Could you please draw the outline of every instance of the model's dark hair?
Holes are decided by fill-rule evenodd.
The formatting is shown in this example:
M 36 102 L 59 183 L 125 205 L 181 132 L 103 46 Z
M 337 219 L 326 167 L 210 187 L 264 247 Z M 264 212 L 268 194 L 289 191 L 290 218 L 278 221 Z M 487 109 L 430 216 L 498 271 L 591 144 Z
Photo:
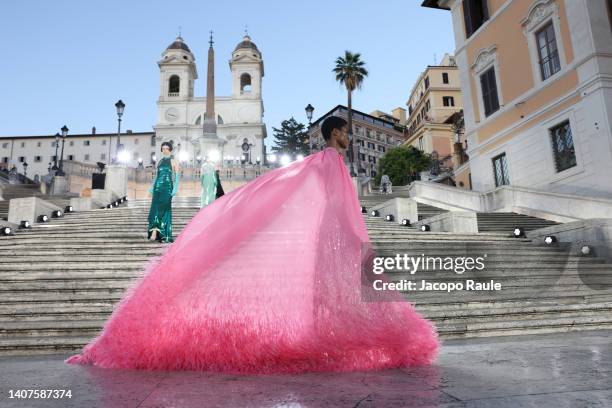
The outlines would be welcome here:
M 172 143 L 168 142 L 164 142 L 161 144 L 160 151 L 163 151 L 163 147 L 166 146 L 168 146 L 171 152 L 173 149 Z
M 333 129 L 340 129 L 349 123 L 342 118 L 337 116 L 330 116 L 324 120 L 321 126 L 321 130 L 324 140 L 330 140 Z

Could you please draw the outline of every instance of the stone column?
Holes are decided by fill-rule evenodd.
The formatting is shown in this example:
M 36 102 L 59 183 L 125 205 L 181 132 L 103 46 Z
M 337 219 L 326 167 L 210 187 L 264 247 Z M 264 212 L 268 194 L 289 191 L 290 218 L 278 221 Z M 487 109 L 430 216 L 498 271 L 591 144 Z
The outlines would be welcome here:
M 110 192 L 114 198 L 119 198 L 127 196 L 128 182 L 127 168 L 123 165 L 110 165 L 106 167 L 105 191 Z
M 55 175 L 53 179 L 51 190 L 51 195 L 63 195 L 67 193 L 68 189 L 68 185 L 65 176 L 59 176 Z

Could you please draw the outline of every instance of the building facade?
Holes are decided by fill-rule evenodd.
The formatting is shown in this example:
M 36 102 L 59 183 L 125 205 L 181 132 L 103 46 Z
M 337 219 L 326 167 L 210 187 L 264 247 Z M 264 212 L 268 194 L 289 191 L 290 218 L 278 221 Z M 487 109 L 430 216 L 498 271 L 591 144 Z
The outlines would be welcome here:
M 214 58 L 211 64 L 212 38 L 209 51 L 209 73 L 212 77 L 205 86 L 207 97 L 194 97 L 195 81 L 198 77 L 194 54 L 180 36 L 162 53 L 162 58 L 158 63 L 160 71 L 160 95 L 157 102 L 157 118 L 155 129 L 158 145 L 165 141 L 172 141 L 178 154 L 187 165 L 191 163 L 197 165 L 197 156 L 204 156 L 204 123 L 206 119 L 207 98 L 209 93 L 213 93 L 216 122 L 216 136 L 221 140 L 218 142 L 223 164 L 239 161 L 256 164 L 257 160 L 263 161 L 265 156 L 264 140 L 266 136 L 266 127 L 263 121 L 264 107 L 262 97 L 262 81 L 264 74 L 264 66 L 261 52 L 247 34 L 235 48 L 229 61 L 229 67 L 232 73 L 232 94 L 228 96 L 214 96 L 214 77 L 211 72 L 214 67 Z
M 459 70 L 452 55 L 445 54 L 439 65 L 430 65 L 420 74 L 411 91 L 410 96 L 406 104 L 408 108 L 408 116 L 406 122 L 406 139 L 404 144 L 413 146 L 424 152 L 436 155 L 445 167 L 452 168 L 453 164 L 452 158 L 454 145 L 457 140 L 452 125 L 448 119 L 461 110 L 463 103 L 459 78 Z
M 469 162 L 458 171 L 465 181 L 470 177 L 475 190 L 486 191 L 506 184 L 549 191 L 599 197 L 612 197 L 612 0 L 424 0 L 422 6 L 450 10 L 454 29 L 456 59 L 460 74 Z
M 55 164 L 56 156 L 55 135 L 35 135 L 33 136 L 0 136 L 0 168 L 11 169 L 14 165 L 19 173 L 24 174 L 24 163 L 26 163 L 27 176 L 33 179 L 37 174 L 40 178 L 48 173 L 50 168 Z M 117 133 L 97 133 L 94 127 L 91 134 L 68 134 L 64 142 L 64 161 L 74 161 L 92 164 L 99 162 L 108 163 L 108 157 L 113 157 L 116 153 Z M 131 167 L 137 167 L 141 159 L 143 166 L 151 165 L 160 154 L 156 149 L 154 132 L 133 132 L 129 130 L 119 135 L 126 154 L 125 163 Z M 62 140 L 61 137 L 57 149 L 57 163 L 61 160 Z
M 360 168 L 368 176 L 375 177 L 378 166 L 378 162 L 389 148 L 396 147 L 402 144 L 403 140 L 403 126 L 399 125 L 400 118 L 396 117 L 397 121 L 384 119 L 352 109 L 352 119 L 354 142 L 354 148 L 356 149 L 355 162 L 355 168 L 357 172 Z M 314 150 L 320 150 L 324 148 L 326 144 L 322 136 L 320 126 L 325 118 L 332 116 L 338 116 L 348 120 L 348 108 L 342 105 L 337 106 L 313 122 L 308 131 L 309 137 L 312 138 Z M 345 162 L 349 164 L 348 153 L 345 156 Z M 400 114 L 402 110 L 394 110 L 394 113 Z

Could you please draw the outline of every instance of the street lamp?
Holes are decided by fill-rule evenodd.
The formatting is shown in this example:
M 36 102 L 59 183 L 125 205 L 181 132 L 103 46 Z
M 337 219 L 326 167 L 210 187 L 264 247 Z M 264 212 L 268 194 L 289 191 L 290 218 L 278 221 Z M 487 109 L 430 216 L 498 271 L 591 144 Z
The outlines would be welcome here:
M 118 100 L 115 105 L 117 113 L 118 119 L 118 128 L 117 139 L 116 152 L 115 161 L 118 156 L 120 152 L 121 148 L 120 139 L 121 119 L 126 105 L 121 101 L 123 100 Z
M 309 122 L 309 152 L 312 153 L 312 148 L 313 150 L 312 143 L 312 135 L 310 131 L 311 125 L 311 121 L 313 116 L 314 108 L 311 104 L 308 104 L 305 109 L 307 118 Z
M 62 146 L 61 152 L 60 163 L 59 168 L 56 174 L 56 175 L 60 176 L 64 176 L 65 174 L 63 171 L 63 160 L 64 150 L 65 140 L 68 134 L 69 129 L 68 129 L 66 125 L 65 125 L 61 128 Z
M 58 155 L 58 151 L 60 135 L 61 134 L 57 133 L 55 135 L 55 149 L 54 164 L 52 168 L 50 169 L 57 171 L 58 169 L 57 161 Z

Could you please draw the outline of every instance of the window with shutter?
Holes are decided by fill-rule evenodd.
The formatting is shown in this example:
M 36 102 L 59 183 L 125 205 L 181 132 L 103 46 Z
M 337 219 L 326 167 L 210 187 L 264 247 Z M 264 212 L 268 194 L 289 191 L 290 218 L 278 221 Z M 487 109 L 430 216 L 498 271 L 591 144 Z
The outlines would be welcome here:
M 483 103 L 485 116 L 488 116 L 495 112 L 499 109 L 499 102 L 497 92 L 496 80 L 494 67 L 491 67 L 480 76 Z

